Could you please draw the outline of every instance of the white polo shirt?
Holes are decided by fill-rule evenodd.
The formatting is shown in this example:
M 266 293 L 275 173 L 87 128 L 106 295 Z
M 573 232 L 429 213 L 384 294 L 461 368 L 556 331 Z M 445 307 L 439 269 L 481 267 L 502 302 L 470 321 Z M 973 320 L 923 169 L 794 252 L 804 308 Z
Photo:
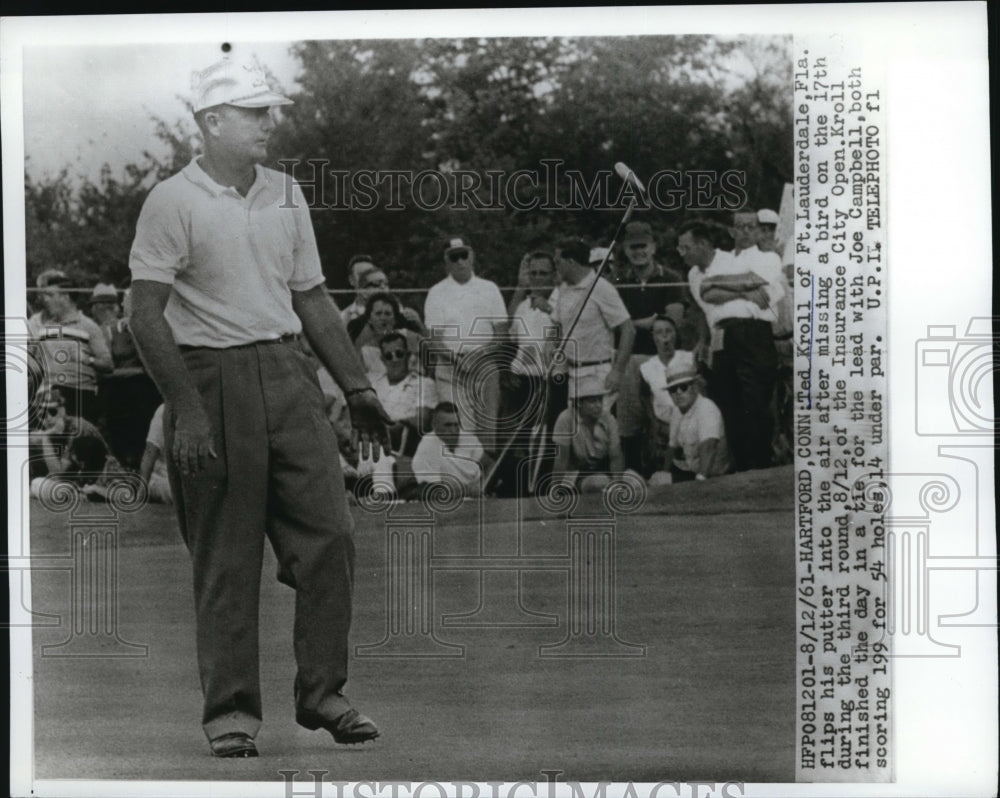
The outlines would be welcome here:
M 677 421 L 670 426 L 670 446 L 680 448 L 679 459 L 675 456 L 675 465 L 682 470 L 703 474 L 707 464 L 700 463 L 699 448 L 703 441 L 717 439 L 722 452 L 719 456 L 723 459 L 723 471 L 728 470 L 728 451 L 722 415 L 716 404 L 706 397 L 699 395 L 686 413 L 678 413 Z
M 393 385 L 384 374 L 373 380 L 372 385 L 383 407 L 392 420 L 396 422 L 415 417 L 419 408 L 433 409 L 438 402 L 434 380 L 412 372 L 406 375 L 403 380 Z
M 308 208 L 300 189 L 290 176 L 255 165 L 256 179 L 245 199 L 232 187 L 224 187 L 211 180 L 195 159 L 182 170 L 153 188 L 142 207 L 130 256 L 132 280 L 149 280 L 174 286 L 164 313 L 177 344 L 221 348 L 276 338 L 284 334 L 301 332 L 301 324 L 291 305 L 291 290 L 305 291 L 324 282 Z
M 456 478 L 463 485 L 474 484 L 481 474 L 481 468 L 478 461 L 483 455 L 483 448 L 473 433 L 462 431 L 454 449 L 448 449 L 440 438 L 433 432 L 429 433 L 422 438 L 413 457 L 412 468 L 418 483 L 437 483 L 441 474 L 446 474 Z
M 559 286 L 557 298 L 553 305 L 553 319 L 561 326 L 561 335 L 565 336 L 579 311 L 580 316 L 565 350 L 566 357 L 577 363 L 586 363 L 613 359 L 614 353 L 614 328 L 631 319 L 630 315 L 616 289 L 606 279 L 597 277 L 596 272 L 590 271 L 580 282 L 574 285 L 564 282 Z M 597 283 L 589 299 L 583 304 L 589 289 L 596 279 Z
M 541 376 L 546 372 L 543 355 L 546 341 L 555 340 L 556 325 L 550 312 L 534 307 L 530 296 L 524 299 L 517 307 L 512 318 L 511 335 L 518 343 L 518 350 L 511 364 L 511 370 L 514 374 Z M 559 292 L 556 288 L 547 300 L 550 306 L 554 308 Z
M 719 321 L 732 318 L 757 319 L 773 323 L 777 321 L 777 303 L 785 294 L 785 281 L 779 257 L 773 253 L 763 253 L 755 246 L 736 254 L 716 249 L 713 260 L 703 273 L 697 266 L 690 268 L 688 276 L 691 293 L 702 309 L 710 326 L 715 326 Z M 739 274 L 751 271 L 767 282 L 765 289 L 769 299 L 769 308 L 762 308 L 748 299 L 734 299 L 723 304 L 706 303 L 701 297 L 702 284 L 708 277 Z
M 432 286 L 425 301 L 424 318 L 426 327 L 452 351 L 458 351 L 460 346 L 466 353 L 489 343 L 497 324 L 507 322 L 507 311 L 501 294 L 495 283 L 476 276 L 471 277 L 466 283 L 459 283 L 449 276 Z

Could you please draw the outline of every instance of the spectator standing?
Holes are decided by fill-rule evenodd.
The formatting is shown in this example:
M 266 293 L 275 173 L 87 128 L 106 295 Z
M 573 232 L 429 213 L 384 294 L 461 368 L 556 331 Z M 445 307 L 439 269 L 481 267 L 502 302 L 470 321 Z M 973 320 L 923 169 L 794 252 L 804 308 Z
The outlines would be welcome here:
M 365 309 L 367 295 L 379 289 L 374 287 L 369 289 L 364 283 L 364 279 L 367 274 L 378 270 L 372 257 L 366 254 L 356 254 L 348 261 L 349 282 L 356 292 L 355 296 L 351 303 L 340 312 L 345 325 L 351 321 L 361 316 Z
M 569 368 L 569 390 L 571 397 L 575 392 L 573 382 L 594 378 L 605 388 L 604 405 L 609 410 L 614 402 L 630 357 L 635 331 L 628 311 L 612 284 L 596 274 L 589 264 L 590 247 L 578 237 L 561 240 L 556 248 L 555 263 L 561 282 L 551 316 L 559 328 L 559 340 L 570 334 L 563 351 Z M 619 344 L 615 350 L 616 335 Z
M 98 375 L 113 371 L 113 362 L 106 338 L 100 327 L 79 310 L 73 291 L 78 287 L 69 278 L 52 275 L 41 290 L 42 309 L 28 320 L 29 335 L 39 345 L 46 386 L 58 388 L 71 411 L 96 424 L 101 414 L 98 398 Z
M 449 275 L 431 288 L 425 301 L 424 320 L 431 337 L 427 351 L 433 360 L 434 378 L 439 399 L 452 403 L 457 410 L 463 431 L 473 432 L 487 451 L 496 452 L 496 426 L 499 408 L 499 353 L 509 325 L 506 307 L 496 284 L 474 275 L 475 253 L 464 237 L 454 236 L 448 240 L 444 253 L 445 267 Z
M 734 254 L 715 249 L 712 229 L 701 222 L 690 222 L 681 227 L 677 251 L 690 267 L 688 278 L 692 294 L 705 314 L 707 329 L 699 347 L 700 352 L 710 348 L 711 375 L 710 392 L 723 415 L 737 470 L 768 467 L 771 463 L 771 441 L 773 426 L 771 403 L 776 373 L 776 356 L 772 327 L 776 319 L 774 305 L 784 293 L 783 276 L 755 253 Z M 753 225 L 734 224 L 732 234 L 742 236 L 736 244 L 749 243 L 756 234 L 756 218 L 753 214 Z
M 635 331 L 632 353 L 625 372 L 616 410 L 616 417 L 628 466 L 637 470 L 641 468 L 643 441 L 647 439 L 646 417 L 640 395 L 640 365 L 657 353 L 652 334 L 652 324 L 657 315 L 669 314 L 680 324 L 685 318 L 687 292 L 683 276 L 655 260 L 656 247 L 650 225 L 644 222 L 631 222 L 626 227 L 623 243 L 625 269 L 619 269 L 617 290 L 630 314 Z

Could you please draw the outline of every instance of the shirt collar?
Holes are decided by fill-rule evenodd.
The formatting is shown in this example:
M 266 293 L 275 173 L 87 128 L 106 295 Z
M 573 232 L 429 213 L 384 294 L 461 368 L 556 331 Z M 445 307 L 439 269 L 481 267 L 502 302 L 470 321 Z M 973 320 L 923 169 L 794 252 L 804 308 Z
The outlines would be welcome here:
M 222 186 L 210 177 L 198 163 L 199 156 L 194 156 L 190 163 L 181 171 L 188 180 L 206 190 L 215 198 L 226 193 L 245 199 L 231 186 Z M 248 200 L 268 183 L 268 177 L 261 164 L 254 164 L 255 179 L 246 197 Z

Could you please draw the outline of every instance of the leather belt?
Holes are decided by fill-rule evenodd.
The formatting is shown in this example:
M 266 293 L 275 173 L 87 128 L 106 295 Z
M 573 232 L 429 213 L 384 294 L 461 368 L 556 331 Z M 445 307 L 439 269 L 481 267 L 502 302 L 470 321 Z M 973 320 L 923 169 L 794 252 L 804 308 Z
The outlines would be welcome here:
M 177 347 L 182 351 L 192 351 L 200 349 L 215 349 L 220 351 L 234 349 L 240 349 L 255 346 L 279 344 L 285 344 L 297 342 L 303 337 L 298 333 L 285 333 L 277 338 L 261 340 L 239 345 L 235 345 L 227 347 L 215 347 L 184 345 Z

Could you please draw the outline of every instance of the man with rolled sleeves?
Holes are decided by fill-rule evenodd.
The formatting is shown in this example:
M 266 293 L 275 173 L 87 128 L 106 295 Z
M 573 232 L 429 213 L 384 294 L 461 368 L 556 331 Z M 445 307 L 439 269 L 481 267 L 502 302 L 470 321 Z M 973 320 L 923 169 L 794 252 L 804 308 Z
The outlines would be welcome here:
M 254 740 L 262 719 L 258 666 L 258 600 L 265 535 L 271 542 L 279 563 L 279 579 L 296 590 L 294 645 L 298 668 L 294 688 L 297 723 L 311 729 L 325 728 L 340 743 L 364 742 L 379 735 L 374 723 L 354 710 L 341 692 L 346 681 L 354 551 L 335 434 L 328 423 L 315 371 L 300 342 L 302 334 L 344 391 L 365 448 L 373 435 L 382 441 L 385 418 L 336 309 L 326 293 L 308 208 L 299 187 L 286 175 L 261 167 L 274 124 L 271 108 L 292 102 L 271 90 L 261 68 L 224 60 L 195 75 L 193 111 L 204 140 L 204 154 L 152 189 L 142 208 L 130 257 L 133 299 L 132 329 L 144 361 L 165 398 L 165 448 L 181 532 L 193 562 L 198 658 L 204 699 L 203 727 L 215 757 L 257 757 Z

